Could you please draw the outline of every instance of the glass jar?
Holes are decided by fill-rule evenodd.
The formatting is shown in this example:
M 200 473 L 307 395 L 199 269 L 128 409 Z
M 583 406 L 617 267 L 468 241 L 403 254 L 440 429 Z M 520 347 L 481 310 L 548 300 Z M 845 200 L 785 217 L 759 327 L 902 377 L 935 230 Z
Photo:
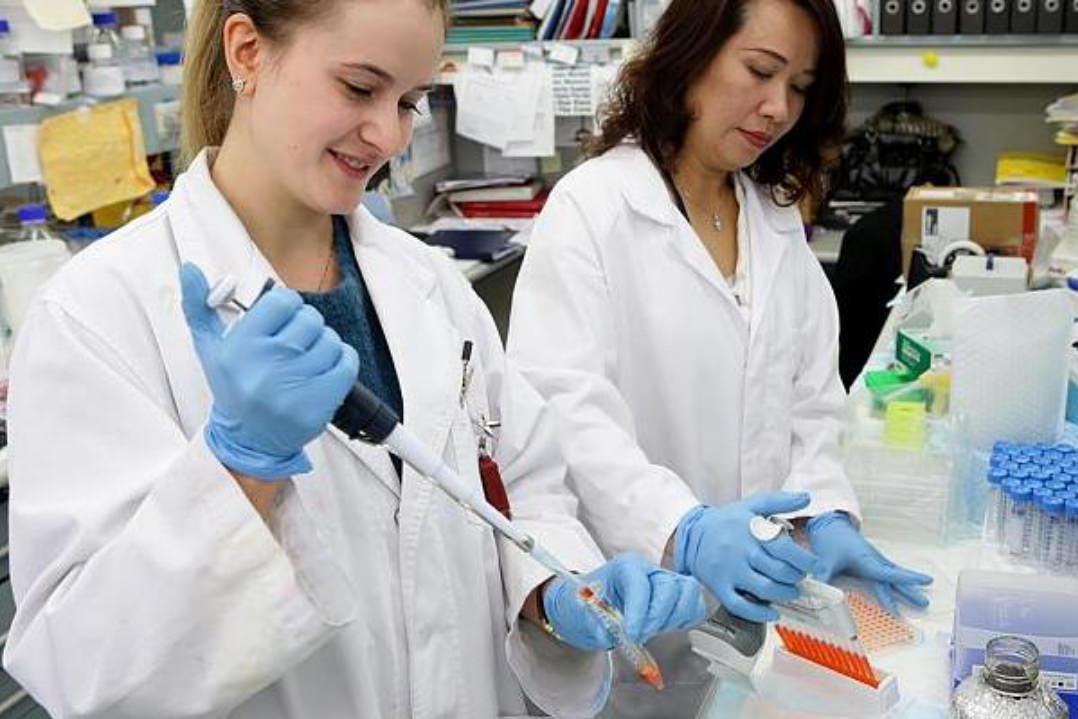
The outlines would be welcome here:
M 952 697 L 950 717 L 954 719 L 1066 719 L 1068 714 L 1066 706 L 1051 689 L 1040 679 L 1038 650 L 1032 642 L 1016 636 L 1000 636 L 988 642 L 984 667 L 973 672 L 955 691 Z

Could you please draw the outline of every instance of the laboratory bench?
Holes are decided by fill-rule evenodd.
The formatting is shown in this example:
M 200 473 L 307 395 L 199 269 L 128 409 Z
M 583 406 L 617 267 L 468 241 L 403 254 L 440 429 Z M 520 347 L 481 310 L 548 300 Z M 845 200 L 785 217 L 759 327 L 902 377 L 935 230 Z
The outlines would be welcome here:
M 935 582 L 925 591 L 932 601 L 925 610 L 916 610 L 902 604 L 901 613 L 917 631 L 917 638 L 909 644 L 885 648 L 869 656 L 874 667 L 894 675 L 898 683 L 900 701 L 887 719 L 944 719 L 948 716 L 951 687 L 950 641 L 953 625 L 958 575 L 964 569 L 981 569 L 1034 575 L 1035 569 L 1012 561 L 978 539 L 966 539 L 947 545 L 874 538 L 867 527 L 867 535 L 883 553 L 899 565 L 932 575 Z M 812 697 L 798 697 L 796 712 L 784 706 L 789 698 L 780 703 L 767 697 L 778 690 L 769 684 L 765 665 L 761 665 L 762 692 L 749 695 L 744 687 L 732 682 L 717 682 L 696 719 L 779 718 L 810 718 L 824 715 L 811 713 Z M 866 586 L 853 583 L 847 585 L 871 597 L 871 590 Z

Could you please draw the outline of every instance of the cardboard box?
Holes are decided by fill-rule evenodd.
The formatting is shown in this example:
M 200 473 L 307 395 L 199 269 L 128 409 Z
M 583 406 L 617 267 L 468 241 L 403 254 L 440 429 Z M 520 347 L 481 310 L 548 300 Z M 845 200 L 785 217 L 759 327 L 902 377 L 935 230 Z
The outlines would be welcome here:
M 1039 233 L 1039 208 L 1037 192 L 1018 188 L 945 188 L 924 186 L 911 188 L 905 197 L 902 236 L 903 271 L 908 274 L 913 248 L 923 246 L 933 260 L 946 245 L 959 240 L 972 240 L 989 251 L 1002 255 L 1023 257 L 1031 266 Z

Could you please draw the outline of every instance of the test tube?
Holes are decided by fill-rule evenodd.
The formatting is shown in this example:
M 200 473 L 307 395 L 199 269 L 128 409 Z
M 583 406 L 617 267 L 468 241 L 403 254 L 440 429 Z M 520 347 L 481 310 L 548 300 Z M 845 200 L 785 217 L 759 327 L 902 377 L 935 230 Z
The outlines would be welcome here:
M 1012 454 L 1011 461 L 1019 465 L 1024 466 L 1029 465 L 1033 463 L 1032 457 L 1028 454 L 1023 452 Z
M 1064 455 L 1060 452 L 1053 448 L 1045 451 L 1041 455 L 1051 463 L 1055 464 L 1062 460 Z
M 1053 497 L 1052 491 L 1044 487 L 1032 489 L 1032 502 L 1029 510 L 1032 515 L 1032 523 L 1031 543 L 1026 546 L 1026 550 L 1023 556 L 1036 562 L 1044 562 L 1045 546 L 1040 540 L 1044 532 L 1045 513 L 1042 509 L 1043 499 Z
M 1041 561 L 1046 568 L 1053 572 L 1061 572 L 1065 564 L 1064 552 L 1065 534 L 1065 509 L 1063 500 L 1054 496 L 1042 496 L 1039 501 L 1041 521 L 1041 529 L 1039 539 Z
M 988 484 L 988 496 L 984 522 L 984 540 L 990 544 L 998 544 L 1000 540 L 1002 493 L 1001 483 L 1008 478 L 1008 473 L 1001 469 L 990 469 L 987 473 L 986 477 Z
M 1070 574 L 1078 574 L 1078 499 L 1069 499 L 1065 501 L 1065 509 L 1066 527 L 1065 529 L 1067 553 L 1066 560 L 1066 571 Z
M 1059 480 L 1049 480 L 1045 482 L 1044 487 L 1050 490 L 1055 494 L 1063 492 L 1067 490 L 1067 483 Z
M 1032 497 L 1032 490 L 1017 482 L 1009 481 L 1007 488 L 1007 503 L 1008 511 L 1005 526 L 1005 543 L 1010 556 L 1019 557 L 1025 556 L 1028 549 L 1032 533 L 1032 522 L 1033 514 L 1030 510 Z

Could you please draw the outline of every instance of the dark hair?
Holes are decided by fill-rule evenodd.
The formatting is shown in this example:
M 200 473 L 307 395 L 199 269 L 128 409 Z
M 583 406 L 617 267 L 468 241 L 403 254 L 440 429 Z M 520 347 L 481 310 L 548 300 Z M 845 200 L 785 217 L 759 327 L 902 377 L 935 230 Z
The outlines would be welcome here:
M 588 156 L 598 156 L 629 138 L 638 143 L 664 170 L 672 170 L 671 164 L 684 145 L 685 135 L 693 119 L 686 101 L 688 91 L 703 74 L 724 44 L 742 28 L 749 0 L 672 0 L 643 47 L 623 65 L 603 114 L 600 134 L 589 142 L 586 149 Z M 835 161 L 844 136 L 847 107 L 847 82 L 844 38 L 832 0 L 788 0 L 811 16 L 818 30 L 819 54 L 814 81 L 808 93 L 801 116 L 790 131 L 761 155 L 747 171 L 754 180 L 770 188 L 773 197 L 782 204 L 794 204 L 806 197 L 818 201 L 823 195 L 823 170 Z

